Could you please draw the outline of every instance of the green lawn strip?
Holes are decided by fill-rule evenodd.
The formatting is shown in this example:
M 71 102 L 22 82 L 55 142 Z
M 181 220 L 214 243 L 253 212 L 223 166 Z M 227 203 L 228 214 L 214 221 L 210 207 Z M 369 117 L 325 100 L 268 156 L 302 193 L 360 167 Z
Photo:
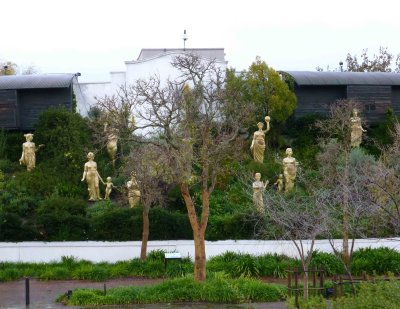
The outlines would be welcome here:
M 192 277 L 188 277 L 172 279 L 150 286 L 145 286 L 141 287 L 135 286 L 113 288 L 108 290 L 105 296 L 102 290 L 88 289 L 76 289 L 68 301 L 65 296 L 59 297 L 58 301 L 62 301 L 69 305 L 83 306 L 88 305 L 134 304 L 155 303 L 187 302 L 237 303 L 278 301 L 286 298 L 286 286 L 277 284 L 266 284 L 254 279 L 241 278 L 237 279 L 217 278 L 219 277 L 209 279 L 205 282 L 195 282 Z

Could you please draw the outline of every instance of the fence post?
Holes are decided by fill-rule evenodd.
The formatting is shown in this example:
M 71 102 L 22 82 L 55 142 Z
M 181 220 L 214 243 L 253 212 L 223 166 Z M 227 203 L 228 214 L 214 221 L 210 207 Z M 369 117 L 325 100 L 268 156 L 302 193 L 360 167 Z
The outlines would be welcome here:
M 291 269 L 289 266 L 288 273 L 288 293 L 290 297 L 292 295 L 291 284 Z
M 334 300 L 336 300 L 337 294 L 337 275 L 334 275 L 333 278 L 334 296 Z
M 316 274 L 317 270 L 315 266 L 312 270 L 313 276 L 313 294 L 315 297 L 317 292 L 316 287 Z
M 299 308 L 298 293 L 298 271 L 297 267 L 294 271 L 295 288 L 295 304 L 296 308 Z
M 362 277 L 363 281 L 367 281 L 367 278 L 366 271 L 363 271 L 362 273 Z
M 25 280 L 25 292 L 26 306 L 29 306 L 30 304 L 30 284 L 29 277 L 26 277 Z
M 339 295 L 341 298 L 344 294 L 343 289 L 343 280 L 342 275 L 339 275 Z
M 319 273 L 320 275 L 320 294 L 322 294 L 323 296 L 324 292 L 324 268 L 321 268 Z

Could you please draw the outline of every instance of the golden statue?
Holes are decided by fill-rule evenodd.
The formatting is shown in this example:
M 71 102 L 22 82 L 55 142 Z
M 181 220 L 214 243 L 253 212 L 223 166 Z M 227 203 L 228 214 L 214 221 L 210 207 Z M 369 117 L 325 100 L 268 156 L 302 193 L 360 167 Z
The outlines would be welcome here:
M 358 111 L 355 107 L 355 109 L 353 109 L 353 117 L 350 118 L 351 126 L 351 147 L 356 148 L 360 147 L 360 145 L 362 141 L 362 133 L 367 131 L 362 128 L 361 118 L 358 115 Z
M 256 172 L 255 176 L 255 180 L 252 185 L 253 189 L 253 202 L 255 207 L 258 212 L 263 213 L 264 209 L 263 196 L 265 189 L 269 182 L 268 180 L 264 183 L 261 179 L 261 174 Z
M 294 157 L 292 157 L 293 152 L 291 148 L 287 148 L 285 152 L 287 156 L 283 159 L 283 172 L 284 182 L 285 192 L 287 192 L 291 191 L 294 187 L 294 182 L 296 178 L 297 169 L 298 163 Z
M 28 172 L 32 171 L 35 167 L 36 163 L 36 156 L 35 152 L 45 145 L 42 144 L 37 147 L 39 148 L 36 148 L 35 143 L 32 142 L 33 137 L 32 133 L 23 134 L 26 139 L 26 142 L 22 144 L 22 154 L 20 159 L 19 160 L 21 166 L 22 164 L 27 166 L 27 170 Z
M 107 177 L 106 180 L 105 187 L 106 185 L 105 192 L 105 198 L 103 199 L 108 200 L 109 200 L 109 197 L 112 190 L 113 187 L 114 189 L 114 186 L 112 182 L 112 178 L 111 177 Z
M 99 178 L 103 184 L 105 184 L 103 180 L 99 174 L 97 170 L 97 164 L 94 160 L 94 154 L 90 151 L 87 156 L 88 160 L 89 161 L 85 163 L 83 175 L 81 181 L 85 181 L 85 178 L 88 185 L 89 198 L 89 201 L 92 201 L 101 200 L 99 188 Z
M 128 199 L 130 207 L 131 208 L 135 207 L 140 201 L 141 193 L 139 189 L 138 183 L 136 179 L 136 173 L 132 171 L 131 174 L 131 181 L 130 179 L 127 183 L 128 193 Z
M 284 187 L 284 183 L 283 174 L 279 174 L 279 176 L 277 180 L 274 184 L 274 185 L 279 192 L 283 191 Z
M 104 132 L 106 132 L 107 136 L 107 146 L 106 144 L 107 151 L 112 161 L 113 166 L 115 166 L 115 162 L 116 158 L 118 141 L 119 138 L 118 133 L 119 133 L 118 129 L 112 128 L 108 130 L 107 131 L 108 125 L 108 123 L 105 123 L 104 128 Z
M 255 161 L 258 162 L 263 163 L 264 159 L 264 152 L 266 147 L 265 140 L 265 133 L 269 131 L 270 129 L 270 117 L 266 115 L 265 120 L 267 126 L 266 130 L 263 130 L 264 125 L 261 121 L 257 124 L 258 128 L 258 131 L 255 131 L 253 137 L 252 143 L 250 147 L 250 149 L 252 152 Z

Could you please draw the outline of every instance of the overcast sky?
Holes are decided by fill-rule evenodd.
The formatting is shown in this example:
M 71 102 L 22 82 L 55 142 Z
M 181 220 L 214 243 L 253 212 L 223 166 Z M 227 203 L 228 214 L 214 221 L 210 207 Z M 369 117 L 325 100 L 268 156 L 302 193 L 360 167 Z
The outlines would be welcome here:
M 246 69 L 258 55 L 276 70 L 315 70 L 316 66 L 336 68 L 340 60 L 344 60 L 348 52 L 359 55 L 364 47 L 377 54 L 379 46 L 385 46 L 394 54 L 400 53 L 400 1 L 290 0 L 273 1 L 263 0 L 232 1 L 224 0 L 111 0 L 0 0 L 1 20 L 0 59 L 12 61 L 22 66 L 34 65 L 43 73 L 82 72 L 81 81 L 108 81 L 108 71 L 123 70 L 125 60 L 135 60 L 142 48 L 170 48 L 183 47 L 183 29 L 187 30 L 188 37 L 187 48 L 209 48 L 224 47 L 229 66 L 241 70 Z

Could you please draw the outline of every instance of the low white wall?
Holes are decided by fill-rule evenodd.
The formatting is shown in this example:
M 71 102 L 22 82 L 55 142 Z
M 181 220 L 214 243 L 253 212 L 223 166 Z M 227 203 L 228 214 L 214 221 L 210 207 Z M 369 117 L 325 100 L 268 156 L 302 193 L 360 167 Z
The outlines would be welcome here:
M 88 241 L 86 242 L 32 242 L 10 243 L 0 243 L 0 261 L 17 262 L 43 262 L 56 261 L 60 260 L 62 256 L 73 256 L 79 259 L 89 260 L 93 262 L 113 262 L 140 257 L 140 253 L 141 241 L 121 242 L 110 242 Z M 206 242 L 206 253 L 208 258 L 229 251 L 247 253 L 255 255 L 270 253 L 285 254 L 289 256 L 297 257 L 298 255 L 295 247 L 291 241 L 271 241 L 241 240 L 237 241 L 231 240 L 224 240 L 226 241 Z M 148 252 L 157 249 L 161 249 L 169 252 L 174 251 L 180 252 L 184 256 L 194 257 L 194 242 L 189 240 L 177 240 L 175 241 L 150 241 L 148 244 Z M 400 251 L 400 238 L 395 238 L 391 239 L 361 239 L 356 241 L 355 245 L 355 249 L 360 248 L 373 247 L 371 248 L 384 247 L 393 248 Z M 320 251 L 333 252 L 328 240 L 317 240 L 315 248 Z M 336 243 L 340 246 L 342 240 L 336 240 Z M 310 242 L 305 241 L 305 247 L 307 248 Z

